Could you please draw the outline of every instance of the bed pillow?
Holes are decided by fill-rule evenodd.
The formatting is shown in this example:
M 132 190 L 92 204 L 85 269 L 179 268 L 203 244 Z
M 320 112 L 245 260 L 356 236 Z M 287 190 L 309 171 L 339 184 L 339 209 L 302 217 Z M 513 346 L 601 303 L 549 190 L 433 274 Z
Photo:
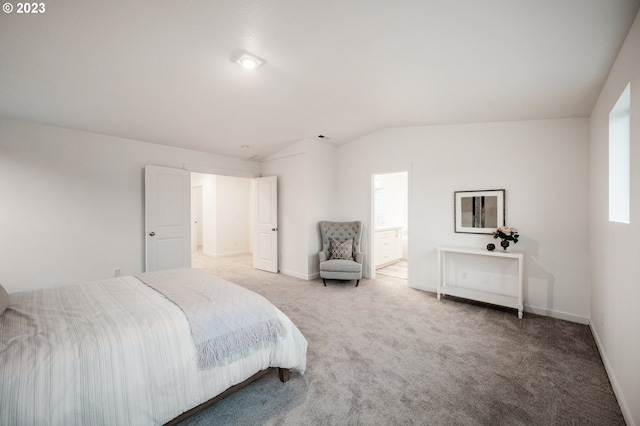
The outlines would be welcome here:
M 9 295 L 2 285 L 0 285 L 0 315 L 2 315 L 8 306 L 9 304 Z
M 330 252 L 330 259 L 338 259 L 353 260 L 353 239 L 350 239 L 343 242 L 340 242 L 334 239 L 331 239 Z

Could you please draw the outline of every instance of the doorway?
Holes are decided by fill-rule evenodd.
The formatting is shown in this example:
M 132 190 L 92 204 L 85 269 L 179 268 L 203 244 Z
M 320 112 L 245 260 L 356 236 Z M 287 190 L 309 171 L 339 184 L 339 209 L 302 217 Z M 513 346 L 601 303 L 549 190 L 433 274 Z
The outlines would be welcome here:
M 251 195 L 252 179 L 246 178 L 191 172 L 191 227 L 193 259 L 192 267 L 203 256 L 210 258 L 231 258 L 241 256 L 250 257 L 252 252 L 251 223 Z
M 379 173 L 372 174 L 372 239 L 372 254 L 373 263 L 371 269 L 372 279 L 378 274 L 408 280 L 408 251 L 409 243 L 408 220 L 409 174 L 407 170 L 402 171 Z
M 188 170 L 146 165 L 144 169 L 145 245 L 145 271 L 153 271 L 181 267 L 194 267 L 193 254 L 199 251 L 214 258 L 219 257 L 246 255 L 252 258 L 254 241 L 260 240 L 260 263 L 253 262 L 253 268 L 278 272 L 277 176 L 259 178 L 239 177 L 192 172 Z M 252 234 L 260 228 L 253 224 L 258 218 L 260 225 L 269 229 L 268 238 L 261 234 L 257 237 Z M 270 188 L 266 197 L 268 191 L 254 191 L 254 185 Z M 265 244 L 268 239 L 272 244 Z

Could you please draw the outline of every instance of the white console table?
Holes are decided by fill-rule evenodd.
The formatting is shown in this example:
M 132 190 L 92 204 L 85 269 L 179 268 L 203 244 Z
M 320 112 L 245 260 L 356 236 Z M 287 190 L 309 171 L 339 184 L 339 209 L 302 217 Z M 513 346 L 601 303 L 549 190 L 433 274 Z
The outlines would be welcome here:
M 470 249 L 438 247 L 438 253 L 439 275 L 437 290 L 437 299 L 440 300 L 442 295 L 449 295 L 478 301 L 518 309 L 518 318 L 522 319 L 523 315 L 523 265 L 524 255 L 521 253 L 515 253 L 499 251 L 486 251 Z M 458 287 L 448 286 L 445 262 L 448 253 L 457 253 L 471 255 L 500 257 L 502 258 L 513 259 L 518 262 L 518 296 L 514 297 Z

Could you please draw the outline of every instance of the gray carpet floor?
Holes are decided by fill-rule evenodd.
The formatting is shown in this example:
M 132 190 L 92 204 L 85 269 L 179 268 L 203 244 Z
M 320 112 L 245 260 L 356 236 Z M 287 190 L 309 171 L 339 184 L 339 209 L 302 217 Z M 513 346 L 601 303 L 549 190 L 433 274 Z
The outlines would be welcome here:
M 525 425 L 624 425 L 624 421 L 588 326 L 525 313 L 523 321 L 518 319 L 515 311 L 452 298 L 437 301 L 434 294 L 408 288 L 404 280 L 380 275 L 376 280 L 362 280 L 357 288 L 349 282 L 328 281 L 325 288 L 320 280 L 308 281 L 251 269 L 249 256 L 217 260 L 200 257 L 194 265 L 264 295 L 293 320 L 309 342 L 307 372 L 302 376 L 294 372 L 288 383 L 280 383 L 275 371 L 182 423 L 186 426 L 205 425 Z

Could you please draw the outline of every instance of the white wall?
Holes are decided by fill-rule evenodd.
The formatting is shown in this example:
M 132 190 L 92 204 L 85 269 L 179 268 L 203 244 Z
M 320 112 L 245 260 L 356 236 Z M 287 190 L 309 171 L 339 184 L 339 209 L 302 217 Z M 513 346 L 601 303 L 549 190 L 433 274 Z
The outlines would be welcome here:
M 336 148 L 323 142 L 308 140 L 302 140 L 273 155 L 262 163 L 262 176 L 278 176 L 278 198 L 279 210 L 278 214 L 279 244 L 279 266 L 282 273 L 304 279 L 311 279 L 319 276 L 318 253 L 321 249 L 318 221 L 323 220 L 335 220 L 335 213 L 338 208 L 335 203 L 337 177 L 336 172 Z
M 308 194 L 308 256 L 308 279 L 319 278 L 319 252 L 322 248 L 321 234 L 319 228 L 319 222 L 325 220 L 336 220 L 336 215 L 340 210 L 340 206 L 336 204 L 337 185 L 341 180 L 337 172 L 337 148 L 324 142 L 314 141 L 306 141 L 307 156 Z
M 308 237 L 307 233 L 308 213 L 307 202 L 308 194 L 307 190 L 306 157 L 305 151 L 297 143 L 295 145 L 274 156 L 262 163 L 262 176 L 276 176 L 278 181 L 278 230 L 279 270 L 284 274 L 306 279 L 307 273 L 307 245 Z
M 111 277 L 115 268 L 120 268 L 122 275 L 138 273 L 144 270 L 144 237 L 143 168 L 147 164 L 212 172 L 236 173 L 240 176 L 258 176 L 259 163 L 148 143 L 8 119 L 0 117 L 0 221 L 3 225 L 0 240 L 0 282 L 10 292 Z
M 640 300 L 640 74 L 640 13 L 632 27 L 605 84 L 591 116 L 590 197 L 590 226 L 592 282 L 591 293 L 591 326 L 616 395 L 628 425 L 640 425 L 640 310 L 637 305 Z M 630 224 L 608 222 L 608 120 L 610 112 L 629 81 L 631 85 L 631 175 Z
M 250 179 L 227 176 L 217 176 L 217 193 L 216 197 L 217 221 L 216 222 L 218 239 L 216 256 L 223 256 L 235 255 L 250 252 L 250 248 L 249 243 L 250 239 L 249 228 L 251 185 Z
M 453 228 L 453 192 L 459 190 L 506 189 L 506 225 L 519 227 L 522 240 L 513 248 L 526 252 L 525 304 L 526 310 L 585 323 L 589 321 L 588 213 L 588 180 L 589 128 L 587 119 L 554 120 L 396 128 L 379 131 L 338 148 L 338 203 L 341 215 L 365 221 L 365 236 L 370 233 L 370 191 L 372 171 L 410 162 L 409 243 L 409 286 L 434 292 L 437 281 L 437 247 L 441 245 L 484 249 L 487 243 L 494 242 L 489 235 L 456 234 Z M 365 255 L 365 271 L 369 271 L 370 255 Z M 369 250 L 368 238 L 362 250 Z

